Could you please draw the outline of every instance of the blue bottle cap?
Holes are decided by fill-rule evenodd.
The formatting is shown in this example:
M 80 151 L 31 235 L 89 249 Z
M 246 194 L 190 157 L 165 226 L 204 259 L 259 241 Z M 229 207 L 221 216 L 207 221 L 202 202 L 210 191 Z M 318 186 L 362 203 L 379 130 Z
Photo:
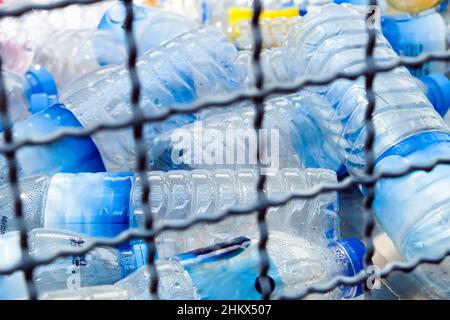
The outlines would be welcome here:
M 120 3 L 113 6 L 106 11 L 103 16 L 98 26 L 98 29 L 110 32 L 114 35 L 119 43 L 124 43 L 125 38 L 125 34 L 123 26 L 125 20 L 127 15 L 125 6 Z M 148 14 L 154 11 L 153 9 L 145 7 L 133 5 L 133 24 L 137 21 L 143 20 L 147 18 Z
M 56 83 L 52 75 L 49 70 L 43 67 L 38 68 L 40 69 L 31 69 L 26 72 L 25 75 L 30 87 L 29 91 L 26 94 L 30 104 L 30 112 L 33 113 L 39 112 L 48 106 L 53 104 L 57 102 L 57 96 L 58 92 Z
M 449 0 L 446 0 L 442 2 L 441 3 L 438 7 L 438 11 L 440 12 L 444 12 L 447 11 L 449 4 Z
M 431 102 L 438 113 L 443 117 L 447 112 L 450 106 L 450 81 L 444 74 L 438 73 L 434 73 L 428 75 L 421 78 L 421 80 L 427 87 L 427 96 Z
M 366 249 L 364 245 L 360 240 L 353 238 L 349 238 L 345 239 L 340 239 L 335 243 L 331 245 L 331 248 L 337 251 L 337 257 L 339 261 L 344 267 L 344 275 L 350 277 L 355 276 L 364 269 L 364 260 Z M 358 296 L 363 293 L 363 284 L 362 282 L 354 286 L 342 286 L 341 288 L 344 293 L 344 298 L 353 298 Z

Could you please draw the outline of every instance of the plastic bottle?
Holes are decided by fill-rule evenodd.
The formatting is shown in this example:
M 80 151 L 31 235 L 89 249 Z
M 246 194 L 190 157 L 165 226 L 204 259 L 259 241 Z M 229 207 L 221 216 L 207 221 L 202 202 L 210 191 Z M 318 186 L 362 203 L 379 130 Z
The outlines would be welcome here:
M 218 299 L 237 300 L 260 299 L 261 286 L 258 281 L 260 261 L 257 248 L 257 241 L 241 237 L 228 242 L 197 250 L 166 260 L 156 262 L 160 275 L 159 298 L 168 300 L 183 299 L 191 299 L 214 300 Z M 324 282 L 337 275 L 353 276 L 363 269 L 362 262 L 365 252 L 364 244 L 355 239 L 342 239 L 327 247 L 316 246 L 304 239 L 279 232 L 272 232 L 267 247 L 270 258 L 269 274 L 274 295 L 285 293 L 292 294 L 310 285 Z M 150 275 L 145 266 L 112 286 L 102 286 L 54 292 L 43 295 L 42 299 L 121 299 L 125 300 L 150 299 L 149 288 Z M 310 298 L 332 299 L 353 298 L 362 293 L 362 286 L 343 286 L 323 295 L 309 295 Z
M 445 51 L 447 45 L 446 40 L 447 32 L 444 20 L 435 8 L 414 15 L 412 14 L 400 14 L 382 17 L 382 27 L 383 33 L 399 56 L 415 57 L 423 53 L 441 51 Z M 434 61 L 423 64 L 421 67 L 414 68 L 410 68 L 411 73 L 417 77 L 421 77 L 433 73 L 445 73 L 445 62 Z
M 281 152 L 279 166 L 299 166 L 311 168 L 326 168 L 336 171 L 339 177 L 346 174 L 346 169 L 324 137 L 324 133 L 310 114 L 309 108 L 314 108 L 318 110 L 324 109 L 324 105 L 330 103 L 319 96 L 305 92 L 301 92 L 266 101 L 266 115 L 264 129 L 279 129 L 281 139 L 279 139 Z M 418 86 L 426 95 L 438 113 L 444 118 L 450 105 L 450 81 L 444 74 L 434 73 L 420 78 L 414 78 Z M 202 128 L 208 137 L 211 129 L 218 130 L 226 136 L 226 130 L 252 128 L 252 120 L 254 116 L 254 107 L 245 107 L 241 110 L 233 111 L 220 115 L 212 114 L 211 119 L 203 117 Z M 261 51 L 261 60 L 265 84 L 271 86 L 290 81 L 289 70 L 286 66 L 285 54 L 286 48 L 276 48 Z M 153 154 L 152 158 L 158 161 L 153 165 L 158 168 L 171 168 L 178 166 L 172 162 L 174 157 L 168 157 L 168 151 L 172 154 L 177 151 L 171 147 L 179 136 L 172 131 L 158 137 L 154 142 L 154 148 L 157 152 Z M 245 85 L 249 87 L 255 85 L 251 67 L 251 53 L 247 51 L 240 51 L 239 56 L 243 64 L 247 66 L 247 75 Z M 197 136 L 191 131 L 200 128 L 193 125 L 182 128 L 191 132 L 192 141 L 191 145 L 194 149 Z M 196 167 L 193 159 L 182 162 L 183 168 Z M 181 144 L 185 155 L 187 148 L 185 144 Z M 195 149 L 187 154 L 195 157 Z M 165 148 L 166 156 L 158 154 Z M 289 155 L 289 150 L 294 150 L 294 155 Z M 266 139 L 266 143 L 270 144 L 270 139 Z M 222 143 L 216 140 L 217 144 Z
M 375 80 L 376 109 L 373 116 L 375 128 L 375 139 L 373 150 L 375 157 L 376 171 L 396 172 L 414 164 L 428 164 L 434 159 L 448 157 L 450 141 L 448 128 L 417 85 L 416 81 L 405 68 L 398 68 L 390 72 L 378 74 Z M 448 249 L 448 218 L 450 198 L 448 193 L 450 169 L 449 165 L 439 165 L 429 172 L 415 171 L 401 178 L 379 180 L 376 185 L 376 195 L 373 208 L 378 220 L 404 257 L 410 259 L 425 256 L 429 257 L 437 255 Z M 331 5 L 324 7 L 321 16 L 309 16 L 291 36 L 286 61 L 292 63 L 291 75 L 319 76 L 325 72 L 356 71 L 365 66 L 365 54 L 367 39 L 366 18 L 351 7 Z M 364 81 L 339 80 L 330 85 L 317 88 L 333 107 L 320 110 L 311 109 L 311 113 L 321 128 L 328 129 L 326 136 L 332 143 L 349 172 L 360 177 L 365 167 L 364 145 L 366 136 L 364 114 L 367 104 Z M 448 277 L 444 276 L 446 265 L 433 267 L 434 272 L 427 273 L 428 285 L 436 289 L 436 293 L 448 296 Z M 378 33 L 376 55 L 378 65 L 397 59 L 397 55 Z
M 323 139 L 323 132 L 312 119 L 309 113 L 309 108 L 322 109 L 328 102 L 317 94 L 306 92 L 267 100 L 265 104 L 265 114 L 261 131 L 256 132 L 253 127 L 255 114 L 254 107 L 248 104 L 238 105 L 220 114 L 203 114 L 198 121 L 162 134 L 151 141 L 149 145 L 149 157 L 152 161 L 151 166 L 160 170 L 202 168 L 253 168 L 257 165 L 256 154 L 260 151 L 260 163 L 264 166 L 263 170 L 288 167 L 325 168 L 341 173 L 342 165 L 341 161 L 335 156 L 330 156 L 334 150 Z M 262 151 L 256 147 L 257 134 L 266 147 Z
M 142 87 L 141 106 L 147 116 L 156 116 L 168 108 L 192 103 L 199 99 L 216 94 L 222 94 L 242 88 L 246 74 L 245 69 L 238 58 L 237 50 L 226 41 L 222 34 L 213 28 L 202 28 L 177 37 L 155 50 L 148 51 L 137 64 Z M 61 98 L 62 103 L 69 109 L 86 128 L 102 123 L 129 119 L 131 115 L 131 106 L 127 100 L 130 90 L 130 84 L 126 67 L 120 67 L 102 76 L 103 70 L 87 75 L 78 81 L 74 90 L 68 88 Z M 134 169 L 135 152 L 131 129 L 121 129 L 113 131 L 105 131 L 97 133 L 93 137 L 102 155 L 103 160 L 108 171 L 126 171 Z M 174 116 L 164 122 L 151 124 L 145 127 L 145 139 L 149 141 L 162 132 L 196 121 L 196 115 L 187 114 Z M 97 105 L 93 110 L 92 105 Z
M 142 189 L 141 180 L 130 173 L 82 173 L 78 174 L 58 174 L 52 177 L 45 176 L 28 178 L 21 181 L 22 198 L 24 209 L 24 217 L 29 229 L 42 227 L 74 231 L 93 236 L 114 236 L 131 227 L 143 227 L 144 223 L 143 211 L 141 205 Z M 156 223 L 182 222 L 200 215 L 210 216 L 218 214 L 230 208 L 243 208 L 255 205 L 256 197 L 256 172 L 252 170 L 219 170 L 209 171 L 203 170 L 181 171 L 151 172 L 147 176 L 151 186 L 150 207 Z M 337 214 L 338 206 L 336 193 L 324 193 L 310 200 L 292 200 L 287 205 L 270 209 L 267 218 L 270 228 L 301 235 L 307 239 L 320 239 L 325 243 L 336 240 L 339 236 L 339 218 Z M 157 237 L 159 256 L 166 257 L 213 243 L 229 240 L 239 235 L 249 235 L 257 234 L 256 221 L 253 214 L 231 218 L 219 223 L 196 226 L 183 233 L 166 232 Z M 304 192 L 316 188 L 320 185 L 336 183 L 336 176 L 332 171 L 321 169 L 283 169 L 269 175 L 265 191 L 269 199 L 274 200 L 285 197 L 292 193 Z M 14 213 L 14 200 L 8 186 L 1 187 L 1 196 L 0 233 L 7 233 L 18 229 Z
M 34 10 L 23 15 L 18 18 L 10 17 L 2 18 L 0 22 L 0 53 L 2 56 L 4 68 L 5 67 L 18 73 L 23 73 L 32 66 L 32 62 L 37 49 L 50 40 L 55 31 L 77 29 L 95 29 L 106 9 L 117 1 L 102 1 L 88 6 L 84 5 L 73 5 L 62 8 L 50 10 Z
M 136 270 L 142 265 L 142 257 L 141 246 L 124 246 L 119 249 L 107 247 L 97 247 L 85 254 L 61 257 L 50 263 L 36 268 L 33 274 L 33 279 L 39 293 L 42 293 L 55 290 L 72 289 L 82 286 L 113 284 Z M 46 229 L 35 229 L 29 233 L 28 241 L 30 255 L 44 259 L 58 252 L 82 248 L 90 245 L 92 239 L 84 235 L 56 230 Z M 22 258 L 19 237 L 19 232 L 12 232 L 0 236 L 0 254 L 2 258 L 0 264 L 1 270 L 15 266 Z M 0 299 L 17 299 L 26 298 L 26 289 L 23 272 L 19 271 L 7 276 L 0 276 Z
M 14 123 L 26 119 L 30 114 L 38 112 L 57 101 L 57 86 L 51 74 L 44 68 L 29 70 L 23 75 L 12 72 L 6 70 L 2 70 L 2 76 L 4 84 L 7 101 L 10 120 Z
M 221 33 L 213 29 L 208 28 L 196 30 L 178 37 L 155 50 L 148 51 L 136 64 L 142 86 L 141 106 L 145 114 L 153 116 L 159 114 L 169 107 L 192 103 L 199 99 L 209 95 L 226 93 L 242 87 L 245 71 L 244 67 L 238 65 L 237 52 L 233 46 L 227 43 Z M 15 141 L 40 138 L 53 134 L 64 127 L 83 127 L 87 129 L 97 125 L 130 119 L 132 111 L 129 101 L 131 86 L 126 66 L 109 66 L 86 75 L 71 87 L 66 89 L 60 100 L 64 105 L 54 105 L 13 126 Z M 20 175 L 52 174 L 59 172 L 92 172 L 105 171 L 105 166 L 108 171 L 129 171 L 134 169 L 135 147 L 131 128 L 118 130 L 97 132 L 93 137 L 96 147 L 91 138 L 63 138 L 49 145 L 29 146 L 20 149 L 17 153 Z M 145 138 L 149 139 L 162 131 L 194 121 L 195 115 L 187 114 L 173 117 L 161 123 L 145 126 Z M 0 169 L 0 181 L 6 177 L 6 164 L 4 160 Z

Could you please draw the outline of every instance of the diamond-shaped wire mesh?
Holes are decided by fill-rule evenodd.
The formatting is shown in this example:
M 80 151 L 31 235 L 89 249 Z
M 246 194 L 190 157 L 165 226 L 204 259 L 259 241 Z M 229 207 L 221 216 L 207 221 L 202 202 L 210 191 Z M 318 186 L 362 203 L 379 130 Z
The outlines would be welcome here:
M 294 199 L 309 199 L 325 192 L 345 190 L 352 186 L 363 185 L 366 191 L 364 207 L 368 214 L 364 233 L 367 250 L 365 261 L 366 267 L 370 264 L 374 251 L 372 235 L 375 223 L 372 205 L 375 195 L 375 184 L 379 178 L 396 178 L 418 170 L 429 171 L 439 164 L 450 164 L 450 158 L 438 158 L 432 163 L 424 165 L 412 165 L 400 172 L 374 172 L 375 162 L 372 148 L 375 136 L 372 116 L 375 106 L 373 83 L 377 73 L 389 71 L 401 66 L 417 67 L 430 61 L 450 61 L 450 52 L 435 52 L 421 55 L 414 58 L 400 58 L 382 66 L 376 64 L 373 56 L 376 39 L 376 29 L 367 24 L 368 41 L 366 51 L 366 66 L 362 71 L 332 74 L 319 78 L 303 78 L 290 83 L 281 83 L 271 86 L 264 86 L 264 76 L 260 59 L 262 48 L 262 35 L 259 26 L 259 17 L 262 10 L 261 0 L 254 0 L 251 24 L 253 39 L 253 52 L 252 59 L 255 84 L 253 88 L 238 91 L 225 96 L 208 99 L 191 105 L 182 109 L 173 108 L 157 116 L 145 116 L 139 105 L 141 86 L 136 69 L 137 51 L 132 31 L 133 11 L 133 0 L 122 0 L 126 9 L 126 17 L 124 25 L 128 51 L 128 67 L 132 85 L 130 96 L 133 114 L 130 120 L 109 124 L 102 124 L 89 129 L 62 129 L 55 134 L 30 140 L 14 141 L 10 122 L 8 116 L 8 109 L 2 73 L 2 60 L 0 55 L 0 116 L 3 127 L 4 144 L 0 147 L 0 151 L 6 158 L 9 168 L 9 185 L 15 200 L 15 213 L 20 231 L 20 242 L 22 250 L 22 260 L 11 268 L 0 271 L 0 275 L 8 275 L 20 270 L 24 272 L 30 299 L 37 299 L 37 292 L 33 279 L 33 271 L 36 267 L 50 263 L 59 257 L 85 254 L 97 246 L 117 246 L 132 239 L 143 239 L 148 243 L 149 251 L 147 264 L 151 279 L 149 290 L 153 298 L 158 298 L 158 273 L 155 263 L 155 237 L 162 232 L 186 230 L 195 225 L 203 223 L 215 223 L 236 215 L 247 215 L 256 213 L 260 236 L 259 241 L 261 297 L 265 299 L 275 298 L 282 299 L 300 299 L 312 293 L 325 293 L 343 284 L 354 285 L 365 281 L 371 276 L 364 270 L 352 277 L 337 276 L 327 282 L 309 286 L 297 293 L 288 295 L 271 296 L 268 274 L 269 258 L 266 247 L 269 234 L 265 218 L 268 208 L 283 205 Z M 258 203 L 250 207 L 231 209 L 215 215 L 199 216 L 180 223 L 165 223 L 159 226 L 154 226 L 149 204 L 150 186 L 147 179 L 146 160 L 146 148 L 143 138 L 143 128 L 145 124 L 162 121 L 175 114 L 195 112 L 208 107 L 224 107 L 236 102 L 247 100 L 253 101 L 256 110 L 254 124 L 256 130 L 261 128 L 264 116 L 263 104 L 266 97 L 275 94 L 286 94 L 293 93 L 307 86 L 327 85 L 338 79 L 354 80 L 362 76 L 365 76 L 365 83 L 368 105 L 365 117 L 365 124 L 367 131 L 365 146 L 366 163 L 365 174 L 360 177 L 348 177 L 337 183 L 323 185 L 312 190 L 293 194 L 279 200 L 268 200 L 263 190 L 266 178 L 261 173 L 261 165 L 257 166 L 258 179 L 257 186 Z M 82 249 L 62 250 L 44 258 L 30 256 L 27 238 L 27 227 L 23 218 L 23 209 L 18 178 L 18 168 L 15 155 L 18 149 L 27 146 L 48 144 L 65 137 L 87 137 L 99 131 L 132 127 L 137 151 L 136 172 L 143 184 L 142 201 L 145 217 L 145 227 L 140 229 L 128 229 L 115 238 L 97 238 Z M 60 8 L 75 4 L 86 5 L 97 3 L 102 0 L 68 0 L 55 3 L 26 5 L 17 8 L 0 10 L 0 19 L 7 17 L 18 17 L 32 10 L 48 10 Z M 450 253 L 450 245 L 448 251 L 438 257 L 423 257 L 403 262 L 394 262 L 389 264 L 380 271 L 379 276 L 384 278 L 394 271 L 411 272 L 423 263 L 440 264 Z M 370 0 L 370 5 L 377 5 L 377 0 Z M 372 18 L 374 11 L 367 14 L 368 19 Z M 260 145 L 258 139 L 256 145 Z

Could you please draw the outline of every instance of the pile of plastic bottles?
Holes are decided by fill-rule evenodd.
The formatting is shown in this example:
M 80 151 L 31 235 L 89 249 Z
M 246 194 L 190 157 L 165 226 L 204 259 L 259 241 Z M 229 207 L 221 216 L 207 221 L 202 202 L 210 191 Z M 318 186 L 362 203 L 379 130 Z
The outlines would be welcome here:
M 398 67 L 376 74 L 373 85 L 375 108 L 373 113 L 374 141 L 370 143 L 366 121 L 368 102 L 364 77 L 353 80 L 340 78 L 323 85 L 303 87 L 291 94 L 274 94 L 264 98 L 262 128 L 255 130 L 256 108 L 251 100 L 242 100 L 223 107 L 192 108 L 201 103 L 256 89 L 252 56 L 254 45 L 252 26 L 253 0 L 146 1 L 133 4 L 132 34 L 137 46 L 136 70 L 140 85 L 138 106 L 133 105 L 131 91 L 136 88 L 128 69 L 129 37 L 125 30 L 127 10 L 119 1 L 104 1 L 88 6 L 73 5 L 53 10 L 33 10 L 18 17 L 0 18 L 1 85 L 6 97 L 9 122 L 1 122 L 11 128 L 14 143 L 24 144 L 15 152 L 21 203 L 19 209 L 10 182 L 8 159 L 0 156 L 0 299 L 21 299 L 30 297 L 21 262 L 33 259 L 50 259 L 49 263 L 35 267 L 31 277 L 40 299 L 153 299 L 149 290 L 152 276 L 147 263 L 155 260 L 159 278 L 158 294 L 160 299 L 259 299 L 268 290 L 272 297 L 292 296 L 313 285 L 324 285 L 339 276 L 350 278 L 380 267 L 366 255 L 367 239 L 347 226 L 365 229 L 361 201 L 372 193 L 365 174 L 400 173 L 412 166 L 431 166 L 436 159 L 448 159 L 450 152 L 450 118 L 445 117 L 450 106 L 449 61 L 428 61 L 420 66 Z M 388 66 L 402 58 L 446 52 L 450 42 L 448 2 L 384 0 L 374 9 L 366 0 L 348 1 L 264 0 L 259 22 L 262 38 L 261 64 L 266 88 L 311 78 L 317 79 L 344 72 L 364 74 L 367 65 L 366 52 L 369 28 L 375 32 L 376 44 L 373 54 L 377 67 Z M 384 177 L 371 184 L 375 192 L 372 208 L 381 234 L 386 234 L 403 260 L 442 257 L 450 248 L 450 165 L 442 163 L 426 170 L 417 170 L 400 177 Z M 427 298 L 450 298 L 449 260 L 436 265 L 422 265 L 410 275 L 417 290 Z M 307 299 L 362 299 L 377 290 L 364 281 L 330 288 L 329 292 L 308 294 Z M 99 240 L 149 228 L 149 220 L 155 229 L 193 223 L 183 231 L 167 229 L 148 241 L 134 235 L 117 246 L 95 245 Z M 267 277 L 261 276 L 260 235 L 265 233 L 256 216 L 265 204 L 268 238 L 269 269 Z M 142 143 L 135 143 L 132 125 L 137 123 L 135 107 L 151 122 L 144 123 Z M 12 6 L 57 2 L 48 0 L 2 1 L 0 10 L 9 10 Z M 37 143 L 69 130 L 87 130 L 92 135 L 60 137 L 48 143 Z M 355 180 L 353 193 L 336 188 L 339 181 Z M 27 250 L 23 250 L 20 233 L 27 232 Z M 260 174 L 265 176 L 262 192 L 257 188 Z M 142 165 L 143 152 L 147 175 L 135 169 Z M 375 10 L 374 21 L 366 19 L 369 10 Z M 49 258 L 74 249 L 74 253 Z

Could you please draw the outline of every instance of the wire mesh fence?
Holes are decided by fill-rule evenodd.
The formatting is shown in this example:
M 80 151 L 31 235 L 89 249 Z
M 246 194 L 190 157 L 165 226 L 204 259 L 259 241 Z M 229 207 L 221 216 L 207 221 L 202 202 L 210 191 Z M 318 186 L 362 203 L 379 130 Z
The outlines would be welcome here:
M 260 260 L 259 281 L 262 299 L 301 299 L 312 293 L 325 293 L 341 285 L 353 285 L 366 281 L 370 275 L 364 270 L 352 277 L 337 276 L 328 282 L 312 285 L 295 294 L 272 296 L 268 276 L 269 258 L 266 246 L 269 236 L 268 227 L 265 219 L 268 208 L 283 205 L 294 199 L 309 199 L 325 192 L 346 190 L 352 186 L 363 185 L 366 191 L 364 207 L 368 214 L 364 233 L 367 250 L 365 260 L 365 267 L 370 266 L 374 250 L 372 234 L 376 222 L 371 208 L 375 197 L 375 185 L 379 178 L 396 178 L 418 170 L 431 171 L 437 164 L 450 164 L 450 158 L 437 158 L 431 163 L 423 165 L 412 165 L 402 171 L 390 172 L 375 172 L 375 161 L 373 147 L 375 136 L 372 114 L 375 108 L 375 97 L 373 89 L 374 79 L 379 72 L 386 72 L 401 66 L 416 67 L 430 61 L 450 61 L 450 52 L 435 52 L 424 54 L 414 58 L 401 58 L 382 65 L 377 65 L 373 55 L 376 41 L 376 29 L 367 24 L 368 40 L 366 50 L 366 67 L 357 72 L 340 72 L 318 78 L 304 78 L 288 83 L 280 83 L 269 86 L 264 85 L 264 75 L 260 57 L 262 49 L 262 36 L 259 24 L 259 18 L 263 8 L 260 0 L 253 1 L 253 16 L 251 20 L 251 28 L 253 36 L 252 62 L 255 82 L 254 87 L 234 92 L 224 96 L 207 99 L 182 108 L 171 108 L 156 116 L 145 115 L 139 104 L 141 93 L 141 84 L 136 68 L 138 42 L 133 36 L 133 0 L 122 0 L 126 10 L 124 28 L 128 52 L 127 66 L 132 86 L 130 98 L 133 112 L 131 119 L 114 123 L 101 124 L 88 129 L 65 128 L 51 135 L 18 141 L 14 141 L 12 126 L 8 116 L 8 108 L 2 73 L 2 61 L 0 56 L 0 118 L 4 129 L 3 133 L 4 143 L 0 147 L 0 151 L 6 158 L 9 168 L 9 186 L 15 199 L 15 212 L 20 230 L 20 242 L 23 259 L 11 268 L 0 271 L 1 275 L 8 275 L 20 270 L 24 272 L 30 299 L 38 299 L 37 291 L 33 279 L 33 269 L 49 263 L 60 257 L 85 254 L 97 246 L 116 246 L 133 239 L 142 239 L 146 241 L 149 251 L 147 264 L 151 279 L 149 290 L 153 298 L 158 299 L 158 272 L 155 262 L 156 247 L 154 238 L 163 232 L 186 230 L 195 225 L 205 223 L 215 223 L 234 216 L 255 214 L 259 230 L 259 242 L 258 246 Z M 254 130 L 261 129 L 264 116 L 264 100 L 271 95 L 293 93 L 305 87 L 329 84 L 338 79 L 355 80 L 361 76 L 365 77 L 365 87 L 368 104 L 365 116 L 367 135 L 365 143 L 365 156 L 366 160 L 365 173 L 360 177 L 349 176 L 337 183 L 322 185 L 309 191 L 292 194 L 280 200 L 268 200 L 263 190 L 266 180 L 265 175 L 261 174 L 261 165 L 258 157 L 257 204 L 250 207 L 230 209 L 215 215 L 200 215 L 179 223 L 164 223 L 155 227 L 149 201 L 151 190 L 147 177 L 146 146 L 143 137 L 144 125 L 154 122 L 160 122 L 176 114 L 196 112 L 206 108 L 218 108 L 242 101 L 252 101 L 255 109 Z M 88 137 L 97 132 L 107 130 L 115 130 L 122 128 L 132 128 L 137 152 L 135 173 L 140 177 L 143 184 L 142 198 L 145 220 L 144 228 L 126 230 L 114 238 L 97 238 L 85 247 L 60 251 L 45 257 L 32 257 L 29 253 L 29 247 L 27 239 L 27 227 L 23 217 L 23 208 L 20 192 L 16 152 L 25 146 L 44 145 L 66 137 Z M 50 10 L 76 4 L 85 5 L 97 3 L 102 0 L 68 0 L 56 3 L 27 5 L 12 9 L 0 9 L 0 19 L 7 17 L 18 17 L 32 10 Z M 423 263 L 440 264 L 450 253 L 450 249 L 442 255 L 435 257 L 423 257 L 403 262 L 392 262 L 382 269 L 379 275 L 384 278 L 394 271 L 411 272 Z M 367 12 L 367 19 L 371 19 L 376 12 Z M 369 5 L 376 6 L 377 0 L 371 0 Z M 256 145 L 260 146 L 258 135 Z

